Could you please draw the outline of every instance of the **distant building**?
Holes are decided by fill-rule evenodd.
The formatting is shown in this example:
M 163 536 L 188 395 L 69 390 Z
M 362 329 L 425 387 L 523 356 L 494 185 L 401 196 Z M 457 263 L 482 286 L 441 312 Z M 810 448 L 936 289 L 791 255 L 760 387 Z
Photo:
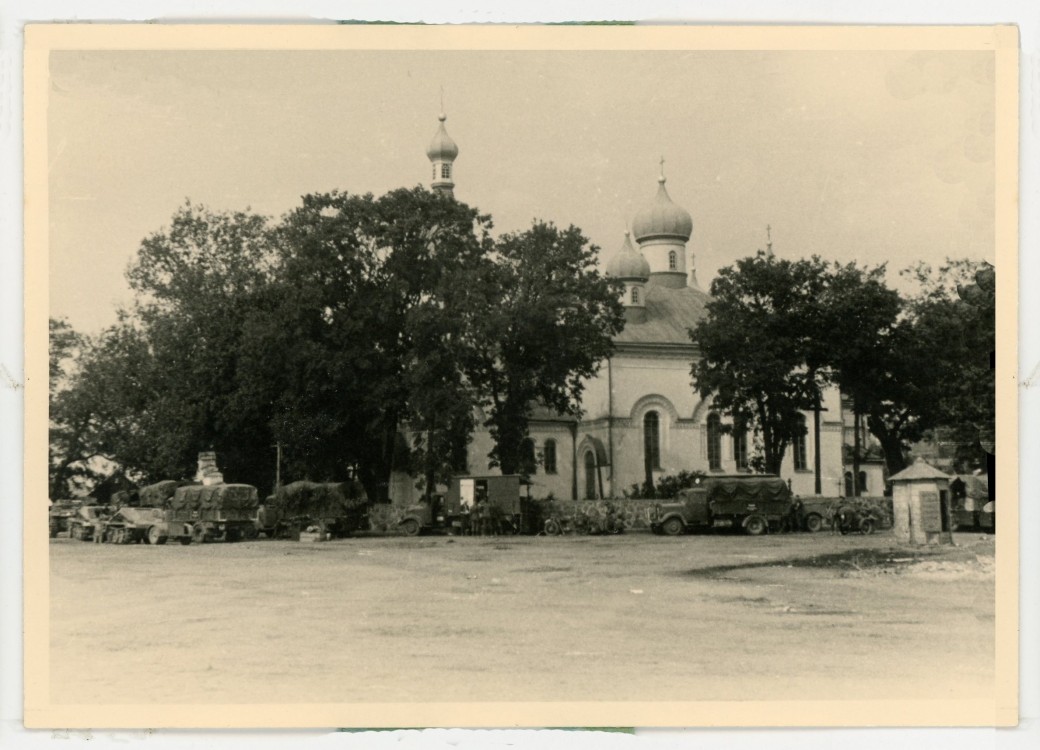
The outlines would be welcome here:
M 698 352 L 687 331 L 704 317 L 709 295 L 698 286 L 692 253 L 686 248 L 694 227 L 690 213 L 673 202 L 667 190 L 662 161 L 656 196 L 632 218 L 632 232 L 625 234 L 619 250 L 606 262 L 605 273 L 624 282 L 625 327 L 615 338 L 615 353 L 604 362 L 599 375 L 586 383 L 581 420 L 537 408 L 530 425 L 531 496 L 583 499 L 619 497 L 644 483 L 648 464 L 655 480 L 684 470 L 728 474 L 750 471 L 749 462 L 754 452 L 754 437 L 750 430 L 723 429 L 732 424 L 694 391 L 690 372 Z M 851 487 L 851 453 L 844 446 L 851 443 L 852 418 L 837 390 L 824 393 L 820 438 L 822 496 L 839 496 Z M 815 475 L 812 412 L 803 414 L 808 432 L 787 449 L 781 473 L 797 495 L 814 495 Z M 427 152 L 433 168 L 432 189 L 451 194 L 454 187 L 452 168 L 459 149 L 447 134 L 441 114 L 439 128 Z M 493 443 L 487 431 L 479 427 L 467 451 L 468 471 L 485 474 Z M 861 464 L 863 494 L 883 493 L 883 472 L 875 458 Z M 395 476 L 390 494 L 398 501 L 408 502 L 419 494 L 409 477 Z

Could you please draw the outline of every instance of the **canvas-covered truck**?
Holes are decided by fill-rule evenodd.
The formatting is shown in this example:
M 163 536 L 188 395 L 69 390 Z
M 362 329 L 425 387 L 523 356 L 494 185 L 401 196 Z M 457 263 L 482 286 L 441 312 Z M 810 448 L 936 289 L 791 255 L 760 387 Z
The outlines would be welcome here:
M 432 496 L 428 499 L 406 508 L 398 524 L 400 530 L 406 535 L 413 536 L 424 532 L 441 531 L 457 534 L 476 533 L 513 534 L 528 530 L 529 502 L 520 496 L 521 478 L 517 475 L 498 476 L 459 476 L 451 478 L 446 493 Z
M 289 537 L 294 539 L 299 537 L 300 532 L 313 526 L 318 528 L 322 534 L 344 537 L 365 527 L 369 505 L 368 497 L 363 485 L 357 479 L 343 482 L 332 482 L 318 483 L 306 481 L 298 481 L 277 488 L 272 496 L 268 497 L 264 505 L 257 508 L 254 518 L 256 530 L 271 538 Z
M 183 545 L 191 542 L 224 541 L 233 542 L 255 535 L 255 520 L 259 504 L 257 490 L 253 485 L 233 484 L 195 485 L 176 487 L 166 503 L 164 517 L 167 525 L 168 537 L 178 539 Z
M 786 482 L 777 476 L 767 475 L 737 475 L 733 476 L 716 476 L 705 478 L 696 486 L 680 491 L 676 500 L 656 503 L 648 509 L 648 519 L 651 530 L 658 534 L 677 535 L 700 529 L 741 529 L 749 535 L 759 535 L 771 530 L 779 530 L 792 510 L 792 495 Z

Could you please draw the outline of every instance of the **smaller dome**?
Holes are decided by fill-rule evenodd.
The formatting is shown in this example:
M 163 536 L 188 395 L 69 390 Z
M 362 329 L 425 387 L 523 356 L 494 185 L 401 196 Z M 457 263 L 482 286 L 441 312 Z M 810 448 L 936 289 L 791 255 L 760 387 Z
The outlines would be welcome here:
M 639 251 L 635 250 L 630 241 L 630 233 L 625 231 L 625 239 L 622 247 L 611 259 L 606 268 L 606 273 L 613 277 L 621 279 L 636 279 L 647 280 L 650 275 L 650 265 Z
M 633 220 L 632 229 L 637 242 L 658 237 L 672 237 L 688 241 L 692 232 L 692 219 L 690 214 L 671 200 L 665 187 L 665 179 L 663 175 L 658 179 L 659 188 L 653 203 L 637 213 Z
M 456 144 L 447 133 L 444 124 L 447 115 L 441 113 L 438 118 L 440 122 L 438 130 L 427 149 L 427 155 L 430 160 L 441 160 L 452 161 L 458 156 L 458 148 Z

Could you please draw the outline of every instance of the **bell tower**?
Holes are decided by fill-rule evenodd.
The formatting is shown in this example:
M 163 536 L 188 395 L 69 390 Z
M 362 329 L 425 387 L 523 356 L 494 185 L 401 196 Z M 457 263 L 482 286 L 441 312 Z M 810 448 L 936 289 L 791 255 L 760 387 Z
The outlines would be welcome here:
M 435 192 L 452 197 L 454 185 L 453 172 L 453 165 L 458 153 L 458 147 L 447 133 L 445 127 L 446 114 L 442 112 L 438 118 L 440 125 L 427 150 L 427 154 L 432 166 L 432 172 L 431 189 Z

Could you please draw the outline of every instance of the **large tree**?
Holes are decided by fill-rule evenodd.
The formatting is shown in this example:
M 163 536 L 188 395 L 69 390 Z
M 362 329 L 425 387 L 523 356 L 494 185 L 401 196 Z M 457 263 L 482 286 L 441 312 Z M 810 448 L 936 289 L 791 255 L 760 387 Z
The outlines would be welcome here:
M 485 261 L 490 221 L 466 205 L 422 189 L 396 190 L 379 198 L 338 193 L 305 196 L 301 206 L 286 217 L 279 232 L 280 263 L 277 283 L 272 286 L 268 312 L 259 316 L 248 345 L 254 371 L 265 373 L 274 402 L 274 436 L 286 446 L 287 465 L 293 472 L 333 476 L 356 466 L 373 497 L 383 495 L 395 455 L 396 436 L 406 423 L 415 438 L 408 467 L 425 475 L 432 483 L 444 477 L 458 442 L 469 440 L 473 401 L 463 381 L 458 361 L 462 337 L 457 298 L 464 289 L 459 276 Z M 271 351 L 280 352 L 283 369 L 271 372 L 265 361 Z
M 826 363 L 816 339 L 824 323 L 818 302 L 826 285 L 826 266 L 818 258 L 790 261 L 761 252 L 722 269 L 712 284 L 706 317 L 689 333 L 700 354 L 692 369 L 695 386 L 703 398 L 711 397 L 714 408 L 744 424 L 754 424 L 760 431 L 766 472 L 779 473 L 787 446 L 806 431 L 800 412 L 819 407 L 819 390 L 827 381 Z
M 461 342 L 465 356 L 463 367 L 467 382 L 479 399 L 495 447 L 488 458 L 506 474 L 521 472 L 525 464 L 523 447 L 535 405 L 540 403 L 561 414 L 578 415 L 585 381 L 596 373 L 601 363 L 613 350 L 612 338 L 624 325 L 619 283 L 600 274 L 596 267 L 597 250 L 575 226 L 561 229 L 550 223 L 536 222 L 528 231 L 504 235 L 495 244 L 493 262 L 467 268 L 463 277 L 466 338 Z
M 905 303 L 898 293 L 888 287 L 885 281 L 886 266 L 863 267 L 850 263 L 845 265 L 836 264 L 829 274 L 826 292 L 819 302 L 825 322 L 818 333 L 821 350 L 835 382 L 852 401 L 857 424 L 865 418 L 868 427 L 881 444 L 890 471 L 899 471 L 903 465 L 903 442 L 919 425 L 920 404 L 914 403 L 914 393 L 904 387 L 910 383 L 913 366 L 905 358 L 913 353 L 908 338 L 912 333 L 911 327 L 900 322 Z M 857 428 L 853 448 L 854 474 L 858 477 L 858 463 L 862 451 Z

